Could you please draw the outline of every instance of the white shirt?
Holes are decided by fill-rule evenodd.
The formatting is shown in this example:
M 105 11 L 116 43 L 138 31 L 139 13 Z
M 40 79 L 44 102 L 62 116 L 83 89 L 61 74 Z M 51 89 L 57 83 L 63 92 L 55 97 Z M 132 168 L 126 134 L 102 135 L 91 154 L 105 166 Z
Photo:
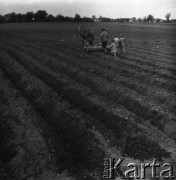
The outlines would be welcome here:
M 115 37 L 114 39 L 116 42 L 117 43 L 120 41 L 118 37 Z

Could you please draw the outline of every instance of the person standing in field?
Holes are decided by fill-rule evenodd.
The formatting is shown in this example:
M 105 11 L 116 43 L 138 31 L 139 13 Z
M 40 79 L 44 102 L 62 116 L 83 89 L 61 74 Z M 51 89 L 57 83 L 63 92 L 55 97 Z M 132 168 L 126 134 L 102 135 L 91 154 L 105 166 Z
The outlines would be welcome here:
M 113 40 L 112 41 L 112 42 L 110 46 L 108 47 L 111 48 L 111 54 L 114 55 L 115 58 L 117 58 L 117 44 L 115 39 Z
M 117 55 L 119 52 L 119 44 L 120 40 L 117 35 L 114 35 L 114 40 L 116 44 L 117 48 Z
M 100 39 L 102 44 L 102 48 L 103 48 L 105 55 L 107 52 L 107 48 L 106 47 L 108 42 L 109 36 L 108 32 L 104 29 L 103 28 L 101 32 Z
M 126 52 L 125 49 L 125 36 L 124 38 L 123 34 L 120 35 L 120 39 L 119 43 L 120 47 L 125 55 Z
M 118 43 L 119 45 L 119 41 L 120 41 L 117 35 L 114 35 L 114 39 L 117 45 Z

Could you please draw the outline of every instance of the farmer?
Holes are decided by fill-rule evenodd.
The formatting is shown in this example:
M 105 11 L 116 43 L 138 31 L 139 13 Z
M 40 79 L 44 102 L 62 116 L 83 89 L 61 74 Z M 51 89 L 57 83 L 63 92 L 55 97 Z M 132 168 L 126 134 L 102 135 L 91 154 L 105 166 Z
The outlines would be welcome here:
M 107 48 L 106 47 L 108 42 L 109 36 L 108 32 L 104 29 L 102 29 L 101 32 L 100 39 L 102 44 L 102 48 L 103 48 L 105 55 L 107 52 Z
M 124 55 L 126 51 L 125 50 L 125 36 L 124 38 L 123 34 L 120 35 L 120 39 L 119 43 L 120 47 L 123 51 Z
M 88 28 L 86 28 L 82 25 L 79 26 L 79 31 L 78 35 L 79 35 L 82 41 L 82 43 L 84 47 L 84 48 L 89 46 L 93 46 L 94 36 L 93 30 L 92 30 Z

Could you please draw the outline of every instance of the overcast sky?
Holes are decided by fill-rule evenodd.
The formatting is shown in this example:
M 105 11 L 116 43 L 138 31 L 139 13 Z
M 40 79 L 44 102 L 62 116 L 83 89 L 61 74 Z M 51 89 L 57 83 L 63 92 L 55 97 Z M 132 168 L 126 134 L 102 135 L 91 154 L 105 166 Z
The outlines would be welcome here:
M 90 17 L 95 14 L 98 18 L 101 14 L 101 16 L 113 18 L 132 17 L 140 17 L 142 18 L 150 14 L 154 15 L 155 18 L 160 18 L 164 19 L 166 14 L 170 12 L 171 14 L 171 18 L 176 18 L 176 0 L 0 0 L 0 14 L 4 14 L 12 12 L 21 13 L 25 13 L 29 11 L 35 12 L 38 10 L 46 10 L 50 14 L 56 15 L 61 14 L 65 16 L 74 16 L 76 12 L 82 16 L 86 16 Z

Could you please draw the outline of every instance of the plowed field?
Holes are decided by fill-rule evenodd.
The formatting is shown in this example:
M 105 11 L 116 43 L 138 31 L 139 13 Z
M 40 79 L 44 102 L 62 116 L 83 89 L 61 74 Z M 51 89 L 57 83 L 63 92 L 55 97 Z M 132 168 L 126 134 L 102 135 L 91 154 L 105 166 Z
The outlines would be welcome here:
M 176 25 L 166 24 L 131 24 L 99 23 L 89 24 L 95 31 L 95 43 L 99 43 L 99 35 L 102 28 L 107 29 L 111 37 L 115 34 L 123 33 L 126 38 L 126 55 L 120 55 L 116 61 L 110 54 L 105 55 L 100 52 L 88 54 L 82 49 L 80 39 L 76 36 L 78 24 L 74 23 L 21 23 L 16 24 L 0 24 L 0 146 L 0 179 L 6 179 L 31 180 L 36 179 L 61 180 L 66 179 L 91 180 L 103 178 L 103 161 L 105 157 L 125 158 L 122 169 L 129 163 L 135 163 L 139 165 L 145 162 L 153 162 L 153 158 L 161 163 L 168 162 L 173 164 L 175 174 L 176 158 L 176 49 Z M 152 173 L 147 173 L 149 179 Z

